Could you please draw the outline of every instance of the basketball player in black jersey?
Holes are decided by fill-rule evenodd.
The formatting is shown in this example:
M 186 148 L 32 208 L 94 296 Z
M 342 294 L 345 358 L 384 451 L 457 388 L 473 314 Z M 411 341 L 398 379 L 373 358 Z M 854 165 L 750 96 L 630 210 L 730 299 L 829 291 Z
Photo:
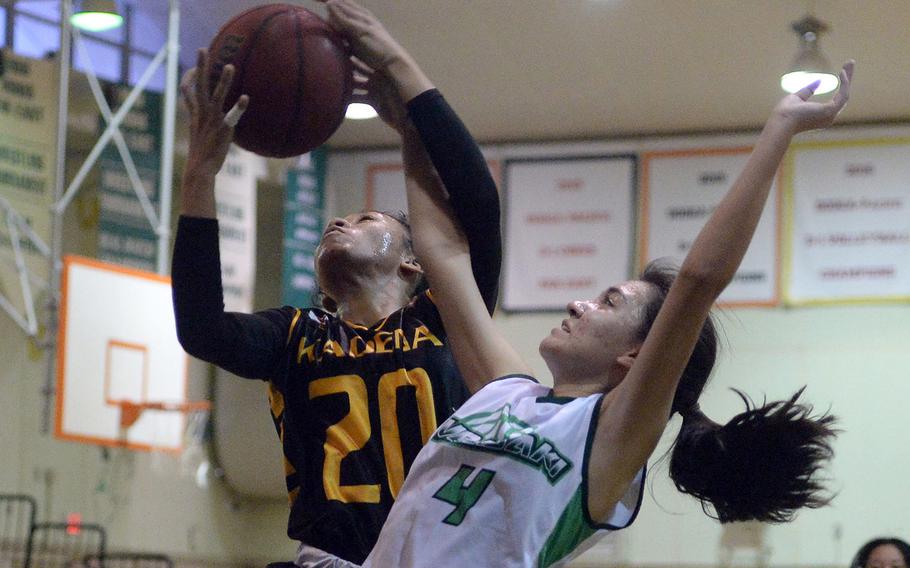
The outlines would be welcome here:
M 283 447 L 287 485 L 291 506 L 287 535 L 301 542 L 298 564 L 311 566 L 314 553 L 324 551 L 359 564 L 370 551 L 414 457 L 436 428 L 468 395 L 452 360 L 445 331 L 429 291 L 418 291 L 423 274 L 410 246 L 410 232 L 405 218 L 372 210 L 333 219 L 327 226 L 316 254 L 318 283 L 333 309 L 287 306 L 250 314 L 224 312 L 213 179 L 223 164 L 232 136 L 231 115 L 226 124 L 222 104 L 235 70 L 228 65 L 211 95 L 205 74 L 190 73 L 181 87 L 191 114 L 190 147 L 181 190 L 181 212 L 173 256 L 173 294 L 179 340 L 188 353 L 245 378 L 267 380 L 271 410 Z M 487 165 L 470 133 L 408 54 L 370 14 L 360 32 L 350 38 L 353 50 L 406 105 L 408 117 L 383 117 L 401 133 L 406 176 L 418 180 L 439 175 L 470 244 L 473 274 L 488 310 L 494 310 L 501 259 L 498 193 Z M 339 5 L 329 2 L 330 19 L 338 24 Z M 197 69 L 205 68 L 206 52 L 200 51 Z M 242 97 L 237 110 L 244 109 L 248 99 Z

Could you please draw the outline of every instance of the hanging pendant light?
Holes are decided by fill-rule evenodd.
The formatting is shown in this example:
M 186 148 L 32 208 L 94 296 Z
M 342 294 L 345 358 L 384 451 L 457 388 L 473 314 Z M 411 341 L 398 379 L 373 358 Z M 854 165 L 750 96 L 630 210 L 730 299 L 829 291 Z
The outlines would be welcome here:
M 832 72 L 830 64 L 819 48 L 818 41 L 819 35 L 829 29 L 825 23 L 811 15 L 806 15 L 800 20 L 792 23 L 792 28 L 800 38 L 799 50 L 788 72 L 781 77 L 781 86 L 783 90 L 792 93 L 817 80 L 820 82 L 815 94 L 823 94 L 833 91 L 838 87 L 839 81 L 838 76 Z
M 349 119 L 358 120 L 372 119 L 378 116 L 378 114 L 374 108 L 370 105 L 365 103 L 350 103 L 347 108 L 345 118 Z
M 70 19 L 71 24 L 79 29 L 91 32 L 101 32 L 116 28 L 122 25 L 123 21 L 123 17 L 119 14 L 116 4 L 114 0 L 83 0 L 80 5 L 80 9 L 73 14 Z

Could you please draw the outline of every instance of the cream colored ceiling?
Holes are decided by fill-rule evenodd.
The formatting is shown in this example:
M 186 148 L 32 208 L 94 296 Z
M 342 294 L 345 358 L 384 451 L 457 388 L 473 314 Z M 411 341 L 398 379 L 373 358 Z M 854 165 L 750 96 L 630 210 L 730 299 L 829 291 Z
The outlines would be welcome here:
M 777 80 L 796 52 L 797 38 L 788 26 L 810 9 L 832 29 L 820 40 L 824 51 L 835 66 L 850 56 L 857 60 L 854 96 L 842 119 L 846 122 L 910 120 L 910 0 L 751 0 L 363 0 L 414 55 L 481 141 L 547 140 L 608 137 L 634 134 L 753 128 L 759 126 L 781 94 Z M 184 54 L 206 44 L 223 22 L 236 12 L 259 3 L 253 0 L 183 0 Z M 365 123 L 346 122 L 329 143 L 344 148 L 395 144 L 395 137 L 376 120 Z M 299 1 L 308 8 L 321 9 L 314 1 Z

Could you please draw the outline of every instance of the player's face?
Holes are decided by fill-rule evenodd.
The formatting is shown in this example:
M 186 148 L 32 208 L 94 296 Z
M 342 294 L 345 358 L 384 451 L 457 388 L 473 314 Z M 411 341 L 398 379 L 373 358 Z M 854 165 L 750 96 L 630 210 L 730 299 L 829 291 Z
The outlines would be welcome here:
M 347 270 L 351 269 L 361 272 L 370 271 L 379 274 L 389 274 L 397 271 L 405 251 L 406 230 L 403 225 L 393 218 L 375 211 L 366 211 L 341 218 L 335 218 L 327 225 L 316 253 L 316 265 L 320 278 L 342 269 Z
M 907 568 L 907 565 L 899 549 L 895 546 L 891 544 L 885 544 L 875 547 L 871 552 L 864 568 Z
M 567 308 L 568 316 L 540 343 L 539 350 L 556 378 L 560 376 L 577 377 L 595 374 L 607 374 L 616 366 L 618 358 L 640 344 L 639 333 L 642 323 L 644 308 L 656 292 L 652 285 L 641 281 L 628 281 L 606 289 L 594 299 L 569 302 Z

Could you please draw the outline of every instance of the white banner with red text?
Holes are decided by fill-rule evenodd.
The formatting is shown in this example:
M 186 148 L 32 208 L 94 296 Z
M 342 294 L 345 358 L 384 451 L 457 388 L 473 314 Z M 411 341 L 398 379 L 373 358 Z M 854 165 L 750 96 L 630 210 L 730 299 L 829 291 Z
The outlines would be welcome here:
M 788 159 L 789 207 L 786 300 L 792 304 L 876 301 L 910 299 L 910 139 L 893 139 L 805 144 L 794 147 Z
M 505 256 L 502 307 L 510 311 L 562 310 L 570 300 L 594 298 L 608 286 L 629 278 L 632 271 L 635 225 L 636 158 L 630 154 L 598 156 L 519 159 L 506 161 L 504 169 L 505 189 Z

